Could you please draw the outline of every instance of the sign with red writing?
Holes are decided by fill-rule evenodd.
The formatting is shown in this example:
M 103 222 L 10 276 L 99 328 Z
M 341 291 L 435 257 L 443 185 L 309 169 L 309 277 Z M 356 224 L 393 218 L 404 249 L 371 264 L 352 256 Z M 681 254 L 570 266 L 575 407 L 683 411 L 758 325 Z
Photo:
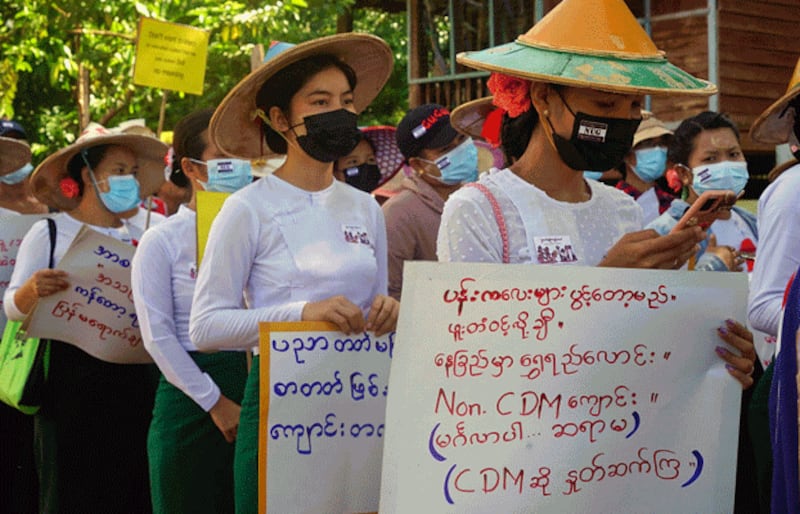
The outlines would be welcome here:
M 335 325 L 322 322 L 297 322 L 293 323 L 260 323 L 260 390 L 259 493 L 260 513 L 309 512 L 365 513 L 378 511 L 381 463 L 389 369 L 394 348 L 394 333 L 378 338 L 369 333 L 346 335 L 337 331 Z
M 716 334 L 726 319 L 745 320 L 747 285 L 745 274 L 660 271 L 577 267 L 483 264 L 447 264 L 412 262 L 404 267 L 404 286 L 387 410 L 380 513 L 438 512 L 611 512 L 618 513 L 731 512 L 733 508 L 741 384 L 728 374 L 714 347 L 726 345 Z
M 41 299 L 25 323 L 29 336 L 55 339 L 71 343 L 97 358 L 108 362 L 128 364 L 153 362 L 142 343 L 137 316 L 135 312 L 130 283 L 130 267 L 135 247 L 99 233 L 84 226 L 56 267 L 68 272 L 69 287 L 64 291 Z
M 47 216 L 45 215 L 26 215 L 6 214 L 0 216 L 0 330 L 4 327 L 7 321 L 3 307 L 3 295 L 8 286 L 16 261 L 16 257 L 23 238 L 28 231 L 35 222 Z

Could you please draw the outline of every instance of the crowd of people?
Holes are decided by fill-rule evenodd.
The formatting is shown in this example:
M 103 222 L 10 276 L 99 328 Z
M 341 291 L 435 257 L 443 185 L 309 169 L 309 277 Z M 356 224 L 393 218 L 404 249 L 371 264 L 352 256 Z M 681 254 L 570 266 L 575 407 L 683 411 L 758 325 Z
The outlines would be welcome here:
M 144 345 L 156 365 L 109 364 L 69 344 L 52 343 L 49 373 L 40 411 L 32 418 L 3 405 L 0 414 L 4 434 L 3 475 L 11 485 L 0 501 L 13 512 L 256 513 L 258 500 L 259 321 L 328 321 L 345 334 L 396 330 L 406 261 L 519 263 L 747 273 L 750 279 L 749 319 L 729 319 L 718 328 L 720 344 L 712 349 L 744 391 L 738 458 L 736 512 L 769 512 L 773 477 L 768 401 L 773 374 L 757 358 L 750 326 L 777 338 L 782 321 L 784 291 L 798 267 L 796 193 L 800 165 L 785 166 L 759 200 L 758 217 L 734 205 L 721 209 L 713 223 L 677 225 L 684 213 L 707 190 L 725 190 L 740 198 L 749 177 L 738 128 L 724 113 L 702 112 L 673 125 L 642 109 L 645 95 L 711 95 L 716 88 L 668 63 L 627 9 L 619 13 L 626 53 L 602 37 L 580 38 L 568 1 L 548 24 L 538 24 L 511 44 L 459 56 L 461 64 L 492 73 L 487 85 L 493 97 L 451 110 L 435 103 L 411 108 L 397 126 L 358 127 L 358 115 L 371 104 L 393 71 L 392 52 L 383 40 L 351 32 L 295 44 L 273 43 L 260 67 L 241 81 L 218 105 L 186 114 L 174 128 L 171 148 L 146 131 L 90 125 L 74 143 L 52 154 L 34 168 L 24 128 L 12 120 L 0 121 L 0 216 L 51 213 L 34 224 L 21 243 L 12 276 L 2 295 L 8 320 L 24 320 L 40 299 L 66 290 L 71 278 L 57 265 L 83 226 L 136 247 L 131 269 L 131 285 Z M 751 127 L 752 139 L 790 146 L 800 159 L 800 74 L 796 73 L 788 92 Z M 197 193 L 202 190 L 230 193 L 210 229 L 201 264 L 197 267 Z M 273 172 L 254 177 L 253 162 L 279 156 L 285 159 Z M 564 60 L 577 55 L 597 73 L 579 74 Z M 161 198 L 162 214 L 153 213 L 151 197 Z M 493 153 L 488 169 L 480 165 L 485 152 Z M 608 184 L 608 169 L 623 177 Z M 581 14 L 584 23 L 600 23 L 595 17 Z

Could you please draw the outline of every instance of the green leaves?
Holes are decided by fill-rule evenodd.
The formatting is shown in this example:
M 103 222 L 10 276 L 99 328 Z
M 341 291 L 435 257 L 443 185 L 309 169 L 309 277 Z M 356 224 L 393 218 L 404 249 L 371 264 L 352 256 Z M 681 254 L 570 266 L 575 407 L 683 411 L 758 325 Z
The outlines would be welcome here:
M 129 118 L 142 117 L 153 130 L 157 128 L 162 91 L 132 85 L 136 35 L 139 18 L 145 16 L 210 30 L 209 52 L 203 96 L 169 94 L 164 127 L 167 131 L 182 117 L 195 109 L 217 105 L 232 87 L 250 71 L 250 56 L 255 43 L 267 45 L 273 40 L 297 42 L 335 33 L 337 18 L 353 8 L 355 0 L 244 0 L 240 1 L 220 0 L 58 0 L 54 2 L 24 0 L 12 6 L 10 2 L 0 2 L 0 11 L 6 21 L 0 28 L 0 117 L 13 117 L 24 125 L 32 141 L 35 164 L 47 155 L 71 142 L 80 129 L 77 96 L 80 64 L 89 71 L 89 118 L 113 126 Z M 396 124 L 405 112 L 407 104 L 406 69 L 406 21 L 404 13 L 391 14 L 367 9 L 355 9 L 353 13 L 354 30 L 373 33 L 385 39 L 394 49 L 396 61 L 395 72 L 386 88 L 362 117 L 360 124 Z

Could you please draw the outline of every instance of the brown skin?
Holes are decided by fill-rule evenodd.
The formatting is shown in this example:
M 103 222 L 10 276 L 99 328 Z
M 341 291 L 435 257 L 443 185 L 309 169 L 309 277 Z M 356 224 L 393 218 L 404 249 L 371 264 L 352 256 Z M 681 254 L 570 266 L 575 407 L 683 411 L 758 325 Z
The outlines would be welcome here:
M 684 186 L 688 191 L 687 203 L 692 204 L 697 200 L 699 196 L 692 186 L 693 180 L 692 168 L 724 161 L 732 161 L 745 162 L 744 154 L 735 133 L 729 127 L 701 131 L 695 138 L 693 147 L 687 162 L 675 167 Z M 706 251 L 716 255 L 725 263 L 728 269 L 737 271 L 741 270 L 744 260 L 736 249 L 726 246 L 717 246 L 714 238 L 712 246 L 711 241 Z M 717 218 L 724 220 L 731 219 L 731 213 L 729 209 L 723 209 Z
M 446 200 L 450 195 L 461 187 L 461 184 L 451 185 L 444 184 L 432 177 L 442 177 L 441 172 L 435 162 L 439 158 L 454 149 L 466 140 L 466 136 L 460 133 L 448 144 L 438 148 L 426 149 L 422 149 L 418 157 L 412 157 L 408 159 L 409 165 L 418 173 L 421 178 L 433 188 L 442 199 Z
M 227 442 L 231 443 L 235 441 L 238 430 L 241 406 L 221 393 L 219 399 L 209 411 L 210 417 L 222 434 Z M 184 156 L 181 160 L 181 168 L 190 182 L 190 190 L 191 196 L 189 202 L 185 205 L 192 210 L 196 210 L 196 191 L 203 191 L 203 187 L 199 182 L 207 182 L 208 178 L 206 166 L 195 162 Z M 208 139 L 208 131 L 206 130 L 199 135 L 206 147 L 201 155 L 200 160 L 207 161 L 212 159 L 226 157 L 223 153 L 219 151 L 215 144 Z
M 334 164 L 334 176 L 337 180 L 345 182 L 344 171 L 349 168 L 357 167 L 363 164 L 377 164 L 374 150 L 367 139 L 362 139 L 354 149 L 346 156 L 339 158 Z
M 530 96 L 541 121 L 536 125 L 525 152 L 510 168 L 514 173 L 543 191 L 553 199 L 566 202 L 585 202 L 591 198 L 591 192 L 582 175 L 569 168 L 561 159 L 552 140 L 551 128 L 562 137 L 571 137 L 574 117 L 564 103 L 568 103 L 572 111 L 607 117 L 635 119 L 641 118 L 642 97 L 638 95 L 617 94 L 582 88 L 565 88 L 561 91 L 564 101 L 547 83 L 535 82 L 531 85 Z M 644 230 L 626 234 L 611 248 L 599 266 L 634 268 L 679 269 L 698 249 L 698 243 L 706 237 L 705 232 L 695 225 L 662 237 L 652 230 Z M 730 320 L 722 329 L 719 337 L 743 354 L 739 358 L 729 351 L 719 356 L 731 366 L 728 371 L 745 388 L 752 385 L 751 373 L 754 368 L 755 351 L 751 334 L 740 324 Z
M 69 286 L 66 272 L 55 269 L 42 269 L 35 272 L 15 293 L 14 302 L 20 311 L 28 315 L 40 298 L 48 296 L 64 290 Z M 83 194 L 77 207 L 68 213 L 74 218 L 87 224 L 104 227 L 120 227 L 122 223 L 118 215 L 108 210 L 97 195 L 91 181 L 88 168 L 84 167 L 81 173 L 84 184 Z M 139 170 L 134 153 L 125 147 L 117 146 L 112 146 L 107 151 L 103 159 L 94 170 L 99 189 L 104 192 L 108 192 L 108 185 L 105 179 L 113 175 L 134 175 Z
M 39 202 L 32 194 L 30 188 L 30 176 L 18 184 L 8 184 L 0 183 L 0 207 L 17 212 L 21 214 L 39 214 L 48 212 L 47 206 Z
M 655 182 L 646 182 L 636 174 L 635 169 L 637 162 L 635 151 L 642 150 L 659 146 L 667 148 L 671 136 L 667 135 L 663 135 L 658 137 L 642 141 L 638 144 L 627 154 L 623 160 L 627 169 L 627 173 L 624 180 L 640 192 L 643 193 L 654 187 Z
M 302 123 L 304 117 L 340 109 L 345 109 L 355 112 L 353 93 L 344 74 L 337 68 L 333 67 L 321 71 L 312 77 L 291 99 L 288 112 L 284 113 L 277 107 L 270 108 L 268 114 L 271 126 L 283 134 L 288 143 L 286 161 L 273 173 L 276 177 L 307 191 L 320 191 L 330 186 L 333 180 L 333 163 L 325 163 L 315 160 L 301 149 L 296 138 L 305 134 L 305 127 Z M 395 330 L 399 311 L 399 302 L 388 296 L 378 295 L 374 298 L 366 320 L 358 306 L 343 296 L 339 295 L 316 302 L 307 302 L 302 311 L 302 321 L 327 321 L 335 324 L 339 330 L 347 334 L 371 331 L 380 336 Z
M 534 82 L 530 89 L 533 105 L 542 121 L 536 125 L 525 152 L 510 168 L 514 173 L 543 191 L 553 199 L 565 202 L 584 202 L 590 200 L 591 192 L 581 173 L 577 173 L 566 165 L 559 156 L 552 141 L 551 127 L 563 137 L 571 136 L 574 117 L 564 103 L 565 100 L 573 111 L 608 117 L 637 119 L 641 117 L 642 96 L 615 94 L 588 89 L 574 88 L 563 88 L 562 93 L 564 100 L 546 83 Z M 625 235 L 612 247 L 599 265 L 609 267 L 679 269 L 698 249 L 697 244 L 705 238 L 705 233 L 698 227 L 689 227 L 674 234 L 660 236 L 653 230 L 644 230 Z

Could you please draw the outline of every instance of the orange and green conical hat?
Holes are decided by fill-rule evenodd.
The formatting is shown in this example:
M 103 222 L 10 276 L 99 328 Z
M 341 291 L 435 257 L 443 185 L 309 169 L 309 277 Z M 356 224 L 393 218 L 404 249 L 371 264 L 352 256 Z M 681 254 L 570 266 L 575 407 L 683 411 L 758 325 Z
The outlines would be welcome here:
M 670 63 L 641 27 L 623 0 L 564 0 L 528 31 L 518 37 L 516 41 L 480 51 L 459 53 L 457 57 L 459 63 L 478 69 L 505 74 L 531 80 L 624 93 L 659 95 L 684 94 L 708 96 L 717 92 L 716 86 L 693 76 Z
M 785 94 L 761 113 L 751 127 L 750 135 L 753 140 L 764 143 L 781 144 L 788 141 L 797 113 L 787 108 L 792 100 L 800 95 L 800 58 L 796 65 Z

